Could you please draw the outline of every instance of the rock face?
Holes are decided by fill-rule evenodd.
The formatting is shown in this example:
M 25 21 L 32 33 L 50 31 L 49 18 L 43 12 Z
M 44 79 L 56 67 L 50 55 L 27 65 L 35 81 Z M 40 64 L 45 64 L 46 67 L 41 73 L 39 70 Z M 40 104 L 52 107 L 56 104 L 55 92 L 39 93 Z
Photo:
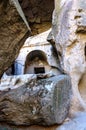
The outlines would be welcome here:
M 24 12 L 26 17 L 27 17 L 28 21 L 33 22 L 35 22 L 39 23 L 45 21 L 46 22 L 47 21 L 51 21 L 52 16 L 52 12 L 54 8 L 54 0 L 48 0 L 47 2 L 44 0 L 19 0 L 21 6 Z
M 52 19 L 52 14 L 54 7 L 54 0 L 46 0 L 48 1 L 42 0 L 19 0 L 21 6 L 28 21 L 29 21 L 32 32 L 32 34 L 37 34 L 43 32 L 47 30 L 51 27 Z
M 78 112 L 80 113 L 76 113 L 74 117 L 70 120 L 66 122 L 61 126 L 55 130 L 85 130 L 86 128 L 86 112 Z
M 1 76 L 6 69 L 10 66 L 15 59 L 16 57 L 19 52 L 19 50 L 23 44 L 23 43 L 26 38 L 26 36 L 29 36 L 29 34 L 27 34 L 27 28 L 22 19 L 18 13 L 12 2 L 10 0 L 8 1 L 2 0 L 4 1 L 0 1 L 0 78 Z
M 13 77 L 11 76 L 5 79 L 2 79 L 0 87 L 0 121 L 15 125 L 30 125 L 34 124 L 43 125 L 48 125 L 61 124 L 67 116 L 68 114 L 70 104 L 71 88 L 71 84 L 69 76 L 63 75 L 51 77 L 49 79 L 49 75 L 45 75 L 47 74 L 43 75 L 24 75 Z M 45 79 L 40 79 L 43 78 Z M 10 82 L 10 86 L 9 84 Z
M 84 102 L 81 97 L 79 90 L 80 85 L 82 85 L 84 89 L 86 86 L 85 82 L 86 68 L 86 28 L 86 7 L 86 2 L 83 0 L 70 0 L 68 1 L 64 1 L 64 2 L 62 9 L 60 6 L 58 11 L 58 7 L 56 6 L 53 17 L 53 30 L 55 38 L 56 46 L 58 52 L 61 65 L 61 66 L 67 74 L 69 74 L 71 78 L 73 94 L 72 103 L 72 108 L 71 106 L 72 111 L 82 110 L 86 110 L 86 106 Z
M 44 0 L 43 1 L 37 0 L 32 1 L 24 0 L 19 0 L 21 6 L 24 12 L 23 14 L 22 12 L 18 6 L 18 0 L 7 0 L 9 1 L 3 0 L 3 1 L 1 0 L 0 3 L 0 77 L 2 76 L 3 72 L 7 70 L 8 66 L 9 68 L 13 62 L 16 59 L 18 52 L 19 54 L 19 50 L 22 46 L 24 42 L 25 39 L 26 41 L 26 37 L 29 37 L 29 34 L 26 34 L 28 30 L 27 28 L 28 27 L 28 22 L 30 22 L 30 26 L 32 30 L 32 34 L 36 34 L 44 31 L 50 28 L 51 26 L 51 22 L 52 14 L 54 6 L 54 1 L 52 0 L 48 0 L 47 2 Z M 27 20 L 25 20 L 25 17 L 26 15 Z M 49 4 L 49 6 L 46 5 Z M 26 25 L 24 23 L 25 21 Z M 15 8 L 18 7 L 17 9 Z M 24 13 L 25 15 L 24 17 Z M 21 18 L 20 16 L 21 14 Z M 23 21 L 22 19 L 23 17 Z M 27 24 L 27 27 L 26 26 Z
M 17 127 L 13 126 L 9 126 L 5 125 L 4 126 L 0 125 L 0 130 L 6 129 L 7 130 L 16 130 L 14 129 L 19 130 L 85 130 L 86 128 L 86 113 L 84 112 L 78 112 L 80 113 L 76 113 L 74 117 L 71 119 L 67 119 L 62 125 L 58 126 L 54 125 L 56 126 L 47 127 L 41 126 L 35 126 L 37 125 L 33 126 L 31 126 L 27 127 L 29 126 L 23 127 L 24 126 L 20 127 L 16 126 Z

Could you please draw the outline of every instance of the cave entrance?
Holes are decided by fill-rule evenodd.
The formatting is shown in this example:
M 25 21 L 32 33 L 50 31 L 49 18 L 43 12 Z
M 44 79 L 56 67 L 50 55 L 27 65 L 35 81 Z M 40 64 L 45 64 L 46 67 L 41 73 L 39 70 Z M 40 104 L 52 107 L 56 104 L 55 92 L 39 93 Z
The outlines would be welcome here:
M 27 55 L 25 65 L 24 73 L 27 74 L 36 74 L 49 72 L 50 68 L 49 64 L 48 64 L 46 55 L 43 51 L 39 50 L 36 50 L 32 51 Z

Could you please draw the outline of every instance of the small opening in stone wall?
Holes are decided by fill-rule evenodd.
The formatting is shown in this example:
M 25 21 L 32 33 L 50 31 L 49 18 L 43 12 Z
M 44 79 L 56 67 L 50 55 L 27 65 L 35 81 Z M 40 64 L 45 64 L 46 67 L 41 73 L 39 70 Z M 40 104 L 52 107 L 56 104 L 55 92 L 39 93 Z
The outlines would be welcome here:
M 50 67 L 48 63 L 46 55 L 43 51 L 39 50 L 35 50 L 33 51 L 32 51 L 27 55 L 25 63 L 24 73 L 27 74 L 25 73 L 32 74 L 45 73 L 49 71 Z
M 35 67 L 34 69 L 34 73 L 37 74 L 41 73 L 45 73 L 45 68 L 43 67 Z

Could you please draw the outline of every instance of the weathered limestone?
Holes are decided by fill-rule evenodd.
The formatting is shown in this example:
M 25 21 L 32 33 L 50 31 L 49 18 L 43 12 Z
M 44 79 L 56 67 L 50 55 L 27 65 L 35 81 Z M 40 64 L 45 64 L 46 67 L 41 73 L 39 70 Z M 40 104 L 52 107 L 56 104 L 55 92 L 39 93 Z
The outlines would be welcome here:
M 35 24 L 30 24 L 30 25 L 32 29 L 32 34 L 37 34 L 46 30 L 50 28 L 51 26 L 51 21 L 52 13 L 54 6 L 54 1 L 50 0 L 47 2 L 45 0 L 37 1 L 38 0 L 32 1 L 32 0 L 28 2 L 28 0 L 8 0 L 1 0 L 0 3 L 0 77 L 2 76 L 3 72 L 4 72 L 11 66 L 13 62 L 16 58 L 18 54 L 20 49 L 24 43 L 24 39 L 25 41 L 27 36 L 28 38 L 30 33 L 26 34 L 28 30 L 29 29 L 30 32 L 30 29 L 28 23 L 29 22 L 33 23 Z M 47 7 L 48 2 L 50 6 Z M 21 9 L 22 6 L 23 11 Z M 45 6 L 46 8 L 43 7 Z M 19 4 L 20 1 L 20 5 Z M 21 7 L 19 6 L 21 5 Z M 24 11 L 24 13 L 22 12 Z M 33 14 L 33 18 L 32 16 Z M 27 26 L 26 28 L 26 24 Z M 32 19 L 32 22 L 31 21 Z
M 51 21 L 53 9 L 54 9 L 54 0 L 47 0 L 49 1 L 41 0 L 28 0 L 30 1 L 26 0 L 19 0 L 21 6 L 24 12 L 26 17 L 27 17 L 28 21 L 32 22 L 32 23 L 36 22 L 34 23 L 39 23 L 46 22 L 49 21 L 47 22 Z
M 64 1 L 63 8 L 59 7 L 59 11 L 57 6 L 56 5 L 53 17 L 53 30 L 55 38 L 56 46 L 59 56 L 61 66 L 66 73 L 70 75 L 72 84 L 73 95 L 72 100 L 71 106 L 72 104 L 71 111 L 83 110 L 86 110 L 86 105 L 82 99 L 79 90 L 80 84 L 83 84 L 83 88 L 85 88 L 86 86 L 85 82 L 85 78 L 86 76 L 82 76 L 86 74 L 86 33 L 85 35 L 86 21 L 86 1 L 82 0 L 71 0 L 67 1 Z M 79 83 L 82 81 L 83 81 L 83 83 Z
M 31 30 L 28 23 L 23 11 L 18 0 L 11 0 L 11 3 L 12 1 L 15 6 L 18 12 L 26 25 L 29 31 L 31 31 Z
M 54 7 L 54 0 L 46 0 L 48 1 L 42 0 L 19 0 L 21 6 L 27 19 L 30 23 L 30 25 L 31 31 L 33 35 L 36 34 L 38 34 L 42 32 L 47 31 L 52 25 L 52 21 L 51 23 L 52 19 L 52 14 Z
M 7 1 L 3 0 L 4 1 L 0 1 L 0 78 L 1 76 L 6 69 L 11 66 L 12 62 L 14 61 L 17 56 L 19 52 L 19 50 L 23 44 L 25 39 L 26 39 L 27 36 L 29 36 L 28 30 L 22 19 L 18 13 L 15 7 L 10 1 L 10 0 Z
M 58 79 L 57 77 L 48 78 L 50 76 L 48 75 L 43 75 L 45 76 L 43 77 L 48 79 L 41 79 L 43 76 L 39 75 L 39 76 L 34 75 L 36 76 L 31 75 L 31 76 L 26 75 L 24 76 L 20 76 L 12 78 L 12 77 L 7 78 L 2 80 L 0 87 L 0 115 L 1 121 L 16 125 L 28 125 L 32 124 L 49 125 L 62 123 L 66 116 L 67 117 L 69 102 L 68 98 L 70 90 L 69 91 L 68 85 L 64 87 L 57 87 L 57 84 L 61 86 L 61 82 L 57 83 Z M 86 100 L 85 92 L 86 90 L 86 34 L 86 18 L 85 20 L 86 14 L 86 4 L 85 0 L 61 0 L 61 5 L 60 7 L 58 3 L 59 8 L 57 9 L 56 10 L 57 6 L 55 6 L 54 16 L 53 23 L 53 27 L 56 45 L 57 50 L 62 69 L 64 72 L 69 74 L 71 78 L 73 94 L 72 99 L 70 112 L 72 112 L 86 110 L 86 106 L 82 99 Z M 86 113 L 82 112 L 84 113 L 78 113 L 78 117 L 77 115 L 72 118 L 68 120 L 65 120 L 65 123 L 60 127 L 55 129 L 58 130 L 85 130 L 86 128 Z M 59 101 L 57 103 L 57 96 L 59 100 L 60 95 L 64 102 L 63 104 L 63 101 L 60 108 Z M 1 67 L 7 66 L 7 62 L 3 59 L 4 63 Z M 61 88 L 61 93 L 56 94 L 57 88 L 59 92 L 59 88 Z M 63 78 L 60 77 L 60 81 L 63 81 Z M 65 100 L 64 99 L 64 94 L 67 96 Z M 4 59 L 6 59 L 7 57 L 7 52 L 6 54 Z M 49 82 L 49 86 L 47 88 L 47 82 Z M 68 100 L 68 104 L 64 104 L 66 100 L 67 102 Z M 13 52 L 9 55 L 14 56 Z M 40 19 L 37 19 L 37 22 L 40 22 Z M 37 104 L 37 109 L 35 109 L 34 105 L 36 106 Z M 44 107 L 40 106 L 44 103 Z M 46 98 L 41 97 L 45 95 Z M 45 128 L 48 129 L 54 129 L 52 128 Z M 55 1 L 59 3 L 60 3 L 60 1 Z M 31 87 L 29 89 L 29 83 Z M 8 46 L 7 50 L 9 48 L 9 44 Z M 46 95 L 46 90 L 47 90 L 47 94 Z M 33 105 L 28 105 L 28 104 L 32 104 Z M 38 112 L 39 110 L 39 113 L 35 113 Z M 20 127 L 18 130 L 21 129 Z M 33 97 L 34 95 L 35 99 Z M 11 46 L 12 47 L 13 43 Z M 14 51 L 16 54 L 15 50 Z M 11 64 L 10 62 L 9 65 Z M 54 83 L 53 85 L 51 84 Z M 46 110 L 49 109 L 48 111 Z M 63 92 L 64 89 L 64 93 Z
M 69 111 L 70 104 L 71 90 L 71 84 L 69 76 L 64 75 L 56 76 L 52 76 L 52 74 L 50 78 L 50 74 L 47 74 L 43 75 L 27 75 L 15 76 L 17 77 L 10 76 L 1 80 L 0 91 L 0 122 L 4 122 L 15 125 L 30 125 L 34 124 L 43 125 L 48 125 L 61 124 L 67 116 Z

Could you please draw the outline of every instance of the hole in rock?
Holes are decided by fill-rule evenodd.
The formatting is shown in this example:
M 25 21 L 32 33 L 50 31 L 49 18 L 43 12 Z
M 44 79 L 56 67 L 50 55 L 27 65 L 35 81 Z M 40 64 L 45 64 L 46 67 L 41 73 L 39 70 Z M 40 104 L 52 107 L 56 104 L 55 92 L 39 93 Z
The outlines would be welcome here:
M 37 74 L 41 73 L 45 73 L 45 68 L 43 67 L 35 67 L 34 69 L 34 73 Z

